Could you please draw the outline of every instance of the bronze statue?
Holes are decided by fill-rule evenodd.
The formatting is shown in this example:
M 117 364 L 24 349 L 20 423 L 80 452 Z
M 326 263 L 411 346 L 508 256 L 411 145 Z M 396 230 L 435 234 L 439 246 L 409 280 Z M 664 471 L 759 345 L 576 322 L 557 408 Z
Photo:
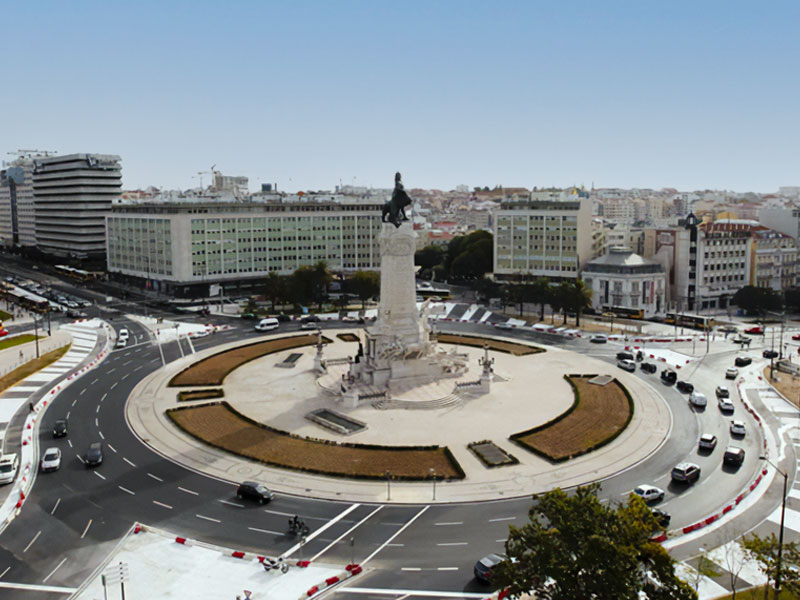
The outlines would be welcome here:
M 409 220 L 405 213 L 405 207 L 411 205 L 411 199 L 405 191 L 401 179 L 401 175 L 398 171 L 395 176 L 395 187 L 390 200 L 383 205 L 382 212 L 382 222 L 389 222 L 399 228 L 402 221 L 407 221 Z

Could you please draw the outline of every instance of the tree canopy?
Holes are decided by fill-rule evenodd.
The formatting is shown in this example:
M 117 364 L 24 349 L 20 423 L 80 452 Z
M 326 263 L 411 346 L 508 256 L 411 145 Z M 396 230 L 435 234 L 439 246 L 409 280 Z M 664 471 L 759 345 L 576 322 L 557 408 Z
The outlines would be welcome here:
M 535 497 L 528 523 L 519 528 L 511 527 L 506 546 L 507 559 L 492 570 L 492 581 L 509 590 L 511 597 L 531 592 L 541 600 L 597 600 L 611 598 L 618 600 L 638 600 L 642 591 L 649 600 L 686 600 L 698 598 L 690 586 L 675 575 L 673 560 L 660 544 L 650 540 L 659 528 L 651 511 L 641 499 L 632 494 L 627 503 L 612 507 L 601 503 L 597 496 L 598 484 L 578 488 L 572 495 L 557 489 Z
M 781 294 L 770 288 L 763 288 L 749 285 L 739 289 L 733 297 L 731 302 L 749 314 L 762 314 L 766 311 L 773 311 L 780 310 L 782 303 Z
M 478 278 L 493 270 L 493 235 L 487 231 L 479 230 L 464 236 L 456 236 L 449 242 L 445 256 L 445 267 L 449 277 L 456 279 L 473 279 Z
M 348 293 L 356 295 L 362 303 L 362 308 L 365 307 L 366 300 L 379 294 L 380 290 L 380 274 L 373 271 L 369 271 L 359 270 L 350 277 L 345 280 L 345 289 Z

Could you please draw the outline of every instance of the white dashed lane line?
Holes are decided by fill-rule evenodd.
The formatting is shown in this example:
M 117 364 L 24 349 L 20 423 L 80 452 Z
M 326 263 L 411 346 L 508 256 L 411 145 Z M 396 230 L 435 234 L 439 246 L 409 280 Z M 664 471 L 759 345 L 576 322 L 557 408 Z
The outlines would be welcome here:
M 84 392 L 85 394 L 87 388 L 83 388 L 80 392 L 79 395 L 84 395 Z
M 248 527 L 249 530 L 272 535 L 281 535 L 279 536 L 285 535 L 285 532 L 280 532 L 269 530 L 256 528 L 252 527 Z
M 74 407 L 77 401 L 77 399 L 76 399 L 72 402 L 71 406 Z
M 61 499 L 59 496 L 53 508 L 50 513 L 52 515 L 53 515 L 60 503 Z
M 107 397 L 107 393 L 104 393 L 100 400 L 100 402 L 103 402 L 106 398 Z
M 107 447 L 113 451 L 115 453 L 117 453 L 117 451 L 110 443 L 106 445 L 108 446 Z
M 127 493 L 131 495 L 135 495 L 135 492 L 132 491 L 122 486 L 118 486 L 118 488 L 122 491 Z
M 73 445 L 71 441 L 72 440 L 68 440 L 68 443 L 71 449 L 73 446 Z
M 98 382 L 98 378 L 96 378 L 89 384 L 92 385 L 93 385 Z
M 244 508 L 244 504 L 239 504 L 234 502 L 222 499 L 220 499 L 219 502 L 232 506 L 243 508 Z
M 109 389 L 113 390 L 118 384 L 118 382 L 114 382 L 114 383 Z
M 87 524 L 81 536 L 81 539 L 83 539 L 86 535 L 92 523 L 92 519 L 90 519 Z
M 434 524 L 436 525 L 434 526 L 448 526 L 459 525 L 463 525 L 463 522 L 438 522 Z
M 67 558 L 65 556 L 58 564 L 42 581 L 45 583 L 49 580 L 49 578 L 53 576 L 58 569 L 66 562 Z
M 95 426 L 98 427 L 99 427 L 99 422 L 97 418 L 95 418 Z
M 517 518 L 514 516 L 510 517 L 506 517 L 500 518 L 489 519 L 488 522 L 497 522 L 514 520 Z
M 96 471 L 93 471 L 94 474 L 100 478 L 104 480 L 107 478 L 100 473 Z
M 66 414 L 66 420 L 69 420 L 71 412 L 72 411 L 68 411 Z
M 23 548 L 23 553 L 26 553 L 28 550 L 38 538 L 41 534 L 41 530 L 39 530 L 24 549 Z
M 114 372 L 115 370 L 115 368 L 110 369 L 107 373 L 110 374 Z
M 8 566 L 0 575 L 0 579 L 2 579 L 10 569 L 12 567 Z
M 102 432 L 98 430 L 98 434 L 100 437 L 100 438 L 104 440 L 105 438 Z
M 164 480 L 161 478 L 148 472 L 147 475 L 153 479 L 159 482 L 163 482 Z
M 157 500 L 153 500 L 153 503 L 164 508 L 170 509 L 174 508 L 172 506 L 158 501 Z
M 127 463 L 132 467 L 136 468 L 136 464 L 131 461 L 128 459 L 124 457 L 123 456 L 123 460 Z
M 198 514 L 194 514 L 197 518 L 217 523 L 221 523 L 222 522 L 218 519 L 213 518 Z
M 195 491 L 184 488 L 179 486 L 178 489 L 186 493 L 197 496 L 199 495 L 199 493 Z
M 451 542 L 447 543 L 438 543 L 435 545 L 440 546 L 461 546 L 468 545 L 468 543 L 466 542 Z
M 100 407 L 99 403 L 96 408 L 96 414 L 99 413 Z

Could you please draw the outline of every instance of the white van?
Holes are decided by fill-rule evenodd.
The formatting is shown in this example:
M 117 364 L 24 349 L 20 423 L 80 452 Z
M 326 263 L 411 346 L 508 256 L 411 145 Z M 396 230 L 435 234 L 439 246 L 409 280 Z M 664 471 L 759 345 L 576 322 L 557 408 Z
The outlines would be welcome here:
M 268 331 L 276 329 L 279 327 L 279 321 L 275 318 L 263 318 L 255 327 L 255 331 Z
M 13 482 L 18 470 L 19 465 L 18 454 L 9 454 L 0 457 L 0 483 L 9 483 Z

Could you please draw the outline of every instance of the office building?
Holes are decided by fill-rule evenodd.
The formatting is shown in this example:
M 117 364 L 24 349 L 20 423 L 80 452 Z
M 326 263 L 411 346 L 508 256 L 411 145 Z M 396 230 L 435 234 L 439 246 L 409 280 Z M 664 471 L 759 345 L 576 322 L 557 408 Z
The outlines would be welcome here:
M 612 247 L 607 254 L 590 261 L 583 268 L 582 277 L 585 284 L 592 292 L 592 308 L 598 312 L 619 308 L 635 310 L 641 309 L 645 318 L 663 312 L 666 306 L 666 295 L 667 279 L 662 265 L 656 261 L 643 258 L 626 247 Z
M 32 247 L 36 246 L 35 213 L 32 179 L 33 163 L 31 158 L 21 157 L 0 171 L 0 245 L 8 247 Z
M 788 235 L 759 225 L 752 227 L 753 242 L 752 247 L 750 284 L 758 287 L 767 288 L 779 291 L 794 287 L 797 282 L 797 259 L 798 253 L 795 239 Z
M 102 258 L 106 250 L 105 227 L 105 214 L 111 210 L 112 201 L 119 197 L 122 187 L 120 157 L 113 155 L 85 154 L 73 154 L 61 156 L 35 158 L 33 162 L 33 187 L 36 221 L 36 234 L 37 246 L 41 251 L 59 256 L 84 259 L 91 258 Z
M 237 290 L 249 292 L 270 272 L 289 275 L 299 267 L 325 261 L 332 272 L 378 270 L 380 266 L 379 233 L 381 229 L 381 203 L 373 200 L 365 202 L 354 199 L 348 202 L 216 203 L 212 204 L 174 203 L 143 205 L 116 205 L 106 219 L 107 235 L 107 268 L 112 277 L 179 297 L 207 297 L 211 284 L 221 284 L 226 292 Z

